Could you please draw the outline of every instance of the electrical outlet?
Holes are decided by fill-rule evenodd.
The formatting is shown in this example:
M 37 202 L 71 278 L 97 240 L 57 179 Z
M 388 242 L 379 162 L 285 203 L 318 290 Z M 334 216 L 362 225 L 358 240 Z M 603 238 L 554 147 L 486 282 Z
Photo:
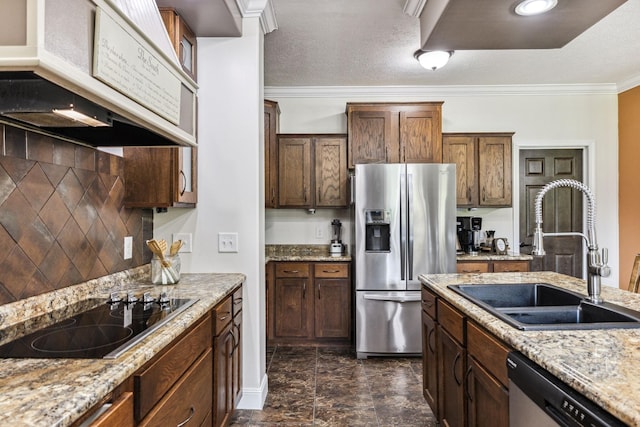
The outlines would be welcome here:
M 219 248 L 219 252 L 231 252 L 238 253 L 238 233 L 234 232 L 222 232 L 218 234 Z
M 324 230 L 322 225 L 317 225 L 316 228 L 316 239 L 324 239 Z
M 132 247 L 133 243 L 132 236 L 127 236 L 125 237 L 124 238 L 124 245 L 123 252 L 124 258 L 125 260 L 133 258 L 132 257 Z
M 174 233 L 172 236 L 172 241 L 174 242 L 180 239 L 183 243 L 183 245 L 179 251 L 179 253 L 190 253 L 193 251 L 192 242 L 192 233 Z

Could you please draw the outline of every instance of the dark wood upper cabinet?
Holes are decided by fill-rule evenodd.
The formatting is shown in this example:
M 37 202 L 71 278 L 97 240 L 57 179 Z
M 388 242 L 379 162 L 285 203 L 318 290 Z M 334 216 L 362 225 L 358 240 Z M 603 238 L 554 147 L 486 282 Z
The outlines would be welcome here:
M 278 208 L 278 157 L 277 134 L 279 130 L 279 117 L 280 111 L 277 102 L 266 100 L 264 102 L 264 132 L 265 170 L 265 208 Z
M 512 133 L 448 133 L 443 135 L 443 163 L 456 163 L 456 201 L 458 207 L 510 207 L 512 203 Z
M 348 206 L 348 170 L 346 164 L 346 135 L 340 134 L 279 134 L 278 139 L 278 207 L 285 208 L 305 208 L 344 207 Z
M 442 159 L 442 145 L 441 110 L 442 102 L 420 102 L 416 103 L 347 103 L 349 154 L 349 168 L 353 168 L 355 164 L 368 163 L 440 163 Z
M 196 80 L 197 54 L 197 42 L 195 34 L 177 12 L 173 7 L 160 7 L 159 10 L 164 24 L 166 28 L 173 46 L 184 71 L 195 81 Z

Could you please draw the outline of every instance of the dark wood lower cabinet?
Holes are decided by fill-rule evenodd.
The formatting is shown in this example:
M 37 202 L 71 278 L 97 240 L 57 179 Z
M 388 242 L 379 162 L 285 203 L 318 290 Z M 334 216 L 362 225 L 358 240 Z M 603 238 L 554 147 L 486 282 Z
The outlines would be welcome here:
M 509 414 L 507 409 L 509 405 L 509 399 L 508 390 L 478 363 L 473 357 L 468 357 L 468 370 L 466 376 L 468 426 L 489 427 L 509 427 Z
M 214 363 L 213 410 L 214 426 L 223 426 L 228 425 L 233 411 L 233 360 L 234 338 L 231 321 L 214 340 Z
M 351 288 L 345 279 L 316 279 L 315 284 L 315 289 L 316 293 L 315 300 L 315 337 L 320 338 L 339 338 L 348 337 L 351 323 L 350 312 L 347 308 L 351 306 Z
M 275 296 L 274 301 L 275 311 L 274 315 L 275 325 L 275 333 L 276 337 L 307 337 L 312 333 L 313 290 L 309 278 L 283 278 L 275 280 Z
M 434 321 L 427 313 L 423 311 L 422 316 L 423 327 L 422 332 L 423 356 L 423 396 L 432 409 L 436 418 L 439 418 L 438 403 L 437 397 L 438 395 L 438 368 L 437 345 L 437 329 Z
M 466 368 L 466 350 L 440 326 L 438 329 L 439 338 L 438 357 L 440 368 L 439 407 L 440 421 L 444 426 L 453 427 L 462 427 L 466 426 L 466 413 L 464 379 Z

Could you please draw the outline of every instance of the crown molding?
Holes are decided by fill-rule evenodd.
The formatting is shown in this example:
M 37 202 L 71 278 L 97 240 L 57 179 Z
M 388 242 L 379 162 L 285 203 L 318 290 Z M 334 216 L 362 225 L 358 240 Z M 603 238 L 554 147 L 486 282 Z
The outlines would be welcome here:
M 639 75 L 621 82 L 617 87 L 618 89 L 618 93 L 621 93 L 634 88 L 638 86 L 640 86 L 640 75 Z
M 427 0 L 406 0 L 406 2 L 403 11 L 406 14 L 413 17 L 419 17 L 423 10 Z
M 260 17 L 260 22 L 263 32 L 263 34 L 267 34 L 273 31 L 278 29 L 278 26 L 276 18 L 275 10 L 272 1 L 267 1 L 266 5 Z
M 269 0 L 236 0 L 237 5 L 243 18 L 259 17 L 261 28 L 264 34 L 270 33 L 278 28 L 275 12 L 272 2 Z
M 444 97 L 493 96 L 514 96 L 518 95 L 547 96 L 582 95 L 615 95 L 619 92 L 616 84 L 579 84 L 551 85 L 481 85 L 413 86 L 316 86 L 294 87 L 281 87 L 265 86 L 264 91 L 265 96 L 280 98 L 338 98 L 347 97 L 351 99 L 366 98 L 394 98 L 401 97 L 408 100 L 413 99 L 432 99 Z

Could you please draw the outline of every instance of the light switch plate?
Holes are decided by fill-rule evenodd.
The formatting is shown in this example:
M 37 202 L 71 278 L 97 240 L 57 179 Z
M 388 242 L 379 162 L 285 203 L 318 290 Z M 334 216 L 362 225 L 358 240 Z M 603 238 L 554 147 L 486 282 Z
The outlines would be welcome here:
M 227 252 L 238 253 L 238 232 L 222 232 L 218 234 L 219 248 L 219 252 Z
M 132 257 L 132 247 L 133 243 L 132 236 L 125 236 L 124 239 L 123 257 L 125 260 L 133 258 Z
M 193 249 L 192 242 L 192 233 L 174 233 L 172 236 L 172 241 L 174 242 L 180 239 L 183 243 L 183 245 L 179 251 L 179 253 L 192 253 Z

